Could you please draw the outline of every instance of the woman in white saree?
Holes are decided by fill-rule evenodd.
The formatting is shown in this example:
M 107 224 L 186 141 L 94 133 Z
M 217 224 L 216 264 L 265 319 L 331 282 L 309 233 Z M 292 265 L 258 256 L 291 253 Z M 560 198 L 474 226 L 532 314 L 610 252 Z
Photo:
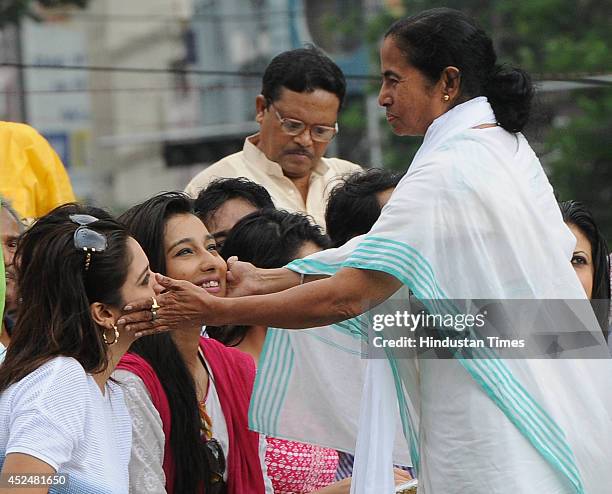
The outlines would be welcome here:
M 135 331 L 171 330 L 178 321 L 188 316 L 207 324 L 256 324 L 293 329 L 332 325 L 342 337 L 358 326 L 340 322 L 355 317 L 407 286 L 424 304 L 442 305 L 450 299 L 584 299 L 584 293 L 570 264 L 575 239 L 563 223 L 551 187 L 538 160 L 520 132 L 528 117 L 533 88 L 525 72 L 497 67 L 491 40 L 464 15 L 451 9 L 435 9 L 395 23 L 386 34 L 381 50 L 382 86 L 378 102 L 387 108 L 387 120 L 398 135 L 425 135 L 424 142 L 371 232 L 336 249 L 320 252 L 280 270 L 252 271 L 237 263 L 232 272 L 244 291 L 269 294 L 218 300 L 186 284 L 162 278 L 158 279 L 166 288 L 156 322 L 146 322 L 147 302 L 129 304 L 134 313 L 125 318 Z M 506 360 L 484 353 L 489 359 L 409 360 L 370 361 L 364 396 L 352 489 L 355 494 L 393 493 L 391 452 L 394 437 L 388 399 L 399 402 L 403 428 L 419 481 L 419 493 L 605 494 L 612 485 L 612 384 L 610 359 Z M 278 336 L 267 357 L 276 360 L 269 382 L 260 382 L 260 402 L 252 401 L 251 414 L 271 409 L 260 404 L 287 384 L 273 382 L 274 375 L 283 375 L 287 344 Z M 586 324 L 596 327 L 594 315 Z

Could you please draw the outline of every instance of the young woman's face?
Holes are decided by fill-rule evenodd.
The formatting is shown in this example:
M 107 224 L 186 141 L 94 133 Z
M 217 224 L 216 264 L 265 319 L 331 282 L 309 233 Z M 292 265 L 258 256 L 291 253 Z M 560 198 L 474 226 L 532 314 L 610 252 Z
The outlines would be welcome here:
M 567 225 L 574 235 L 577 241 L 571 262 L 586 293 L 588 298 L 591 299 L 592 295 L 594 275 L 594 269 L 591 245 L 588 239 L 582 231 L 576 225 L 569 223 Z
M 127 244 L 127 254 L 130 261 L 126 278 L 124 283 L 120 289 L 121 303 L 117 306 L 111 306 L 98 302 L 94 302 L 90 307 L 91 313 L 94 320 L 105 332 L 105 338 L 110 338 L 111 341 L 115 341 L 115 337 L 112 333 L 111 326 L 123 315 L 122 308 L 125 302 L 144 299 L 151 299 L 155 294 L 153 287 L 153 274 L 150 269 L 148 259 L 139 243 L 133 237 L 128 237 Z M 128 332 L 127 335 L 131 342 L 134 338 L 134 332 Z M 122 335 L 126 334 L 125 330 L 121 327 Z
M 139 243 L 133 237 L 128 237 L 128 249 L 129 255 L 132 260 L 128 268 L 128 274 L 125 282 L 121 289 L 121 295 L 124 302 L 148 298 L 154 296 L 153 283 L 153 276 L 149 267 L 149 262 L 147 257 Z
M 214 238 L 209 232 L 199 218 L 191 213 L 173 215 L 165 224 L 164 247 L 166 266 L 166 275 L 171 278 L 188 281 L 203 288 L 211 294 L 222 297 L 226 296 L 226 278 L 227 266 L 225 260 L 219 255 Z

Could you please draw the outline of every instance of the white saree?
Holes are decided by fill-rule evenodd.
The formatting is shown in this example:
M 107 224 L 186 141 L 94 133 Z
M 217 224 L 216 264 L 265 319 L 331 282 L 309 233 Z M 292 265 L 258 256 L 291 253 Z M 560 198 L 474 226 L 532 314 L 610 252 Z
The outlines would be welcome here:
M 394 431 L 395 415 L 399 412 L 406 450 L 418 471 L 420 493 L 606 494 L 612 487 L 612 362 L 608 359 L 500 359 L 486 352 L 481 359 L 422 360 L 396 359 L 373 361 L 364 390 L 352 493 L 357 494 L 393 493 L 390 451 L 395 443 L 395 462 L 402 446 Z M 576 241 L 562 221 L 553 192 L 537 158 L 521 134 L 510 134 L 499 127 L 478 129 L 474 127 L 496 121 L 487 99 L 480 97 L 458 106 L 433 122 L 416 157 L 371 231 L 338 249 L 331 249 L 291 263 L 288 268 L 301 273 L 332 274 L 343 267 L 381 271 L 396 277 L 420 299 L 442 303 L 450 299 L 584 299 L 584 293 L 569 261 Z M 358 411 L 351 405 L 362 398 L 363 364 L 348 364 L 362 353 L 363 328 L 353 320 L 312 331 L 269 331 L 250 409 L 251 426 L 261 432 L 346 449 L 353 443 Z M 594 315 L 586 325 L 597 325 Z

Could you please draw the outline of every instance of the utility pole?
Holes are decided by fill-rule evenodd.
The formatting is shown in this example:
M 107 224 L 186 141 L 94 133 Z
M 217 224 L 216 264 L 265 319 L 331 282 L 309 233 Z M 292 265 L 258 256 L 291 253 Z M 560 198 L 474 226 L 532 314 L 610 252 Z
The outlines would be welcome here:
M 383 159 L 380 124 L 381 111 L 378 102 L 377 94 L 369 94 L 366 89 L 365 97 L 367 126 L 367 134 L 368 146 L 370 153 L 370 165 L 374 167 L 384 167 Z M 376 15 L 375 11 L 379 8 L 385 8 L 380 0 L 364 0 L 364 5 L 365 11 L 364 22 L 367 23 Z
M 23 50 L 22 37 L 21 20 L 17 19 L 14 26 L 15 47 L 15 51 L 17 66 L 17 77 L 19 100 L 20 119 L 22 123 L 28 123 L 28 110 L 24 63 Z
M 374 167 L 383 167 L 383 157 L 381 139 L 380 122 L 379 122 L 381 113 L 380 106 L 379 108 L 377 95 L 373 94 L 365 94 L 366 101 L 367 131 L 370 154 L 370 165 Z

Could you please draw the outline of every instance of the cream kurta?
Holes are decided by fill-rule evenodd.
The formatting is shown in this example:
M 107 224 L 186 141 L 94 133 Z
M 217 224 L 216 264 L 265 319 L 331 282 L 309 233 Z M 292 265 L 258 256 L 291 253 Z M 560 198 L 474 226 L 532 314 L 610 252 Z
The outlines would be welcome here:
M 301 212 L 311 215 L 317 224 L 325 227 L 325 210 L 329 193 L 340 176 L 362 170 L 360 166 L 351 162 L 335 158 L 322 158 L 313 171 L 311 176 L 308 195 L 305 203 L 298 189 L 290 179 L 284 176 L 280 165 L 268 159 L 262 151 L 256 146 L 259 136 L 257 134 L 246 139 L 242 151 L 228 156 L 208 167 L 202 171 L 192 179 L 185 189 L 186 193 L 195 198 L 202 189 L 215 179 L 245 177 L 265 187 L 270 194 L 276 207 L 293 212 Z

